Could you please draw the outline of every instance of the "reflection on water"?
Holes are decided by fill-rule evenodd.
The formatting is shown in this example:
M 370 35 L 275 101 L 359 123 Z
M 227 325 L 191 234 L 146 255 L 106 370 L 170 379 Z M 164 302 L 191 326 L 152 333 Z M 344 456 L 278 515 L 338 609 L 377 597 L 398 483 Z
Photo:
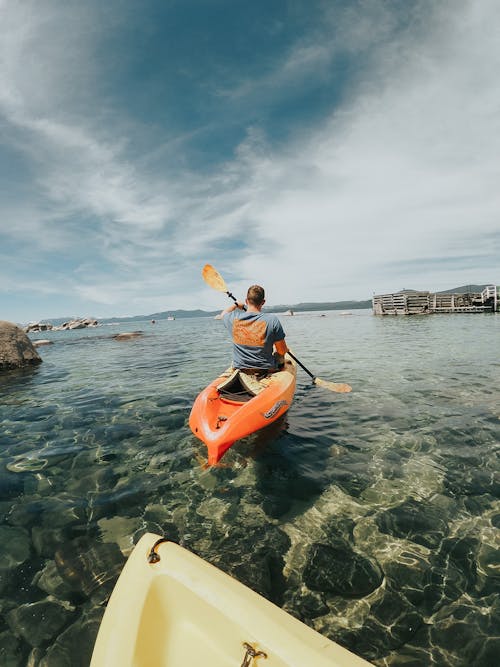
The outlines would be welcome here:
M 319 631 L 380 666 L 497 665 L 500 619 L 500 467 L 498 463 L 500 411 L 499 317 L 494 315 L 375 318 L 364 310 L 349 318 L 311 313 L 284 319 L 289 341 L 299 359 L 325 380 L 346 381 L 354 387 L 351 395 L 334 394 L 313 385 L 301 370 L 295 402 L 285 418 L 233 447 L 216 469 L 200 465 L 205 447 L 192 436 L 186 423 L 194 397 L 229 361 L 229 348 L 224 328 L 211 318 L 140 323 L 143 337 L 119 342 L 111 336 L 128 328 L 124 325 L 82 331 L 44 332 L 55 344 L 38 349 L 45 362 L 35 369 L 0 376 L 0 664 L 4 667 L 87 667 L 105 602 L 131 548 L 146 530 L 173 538 L 272 600 Z

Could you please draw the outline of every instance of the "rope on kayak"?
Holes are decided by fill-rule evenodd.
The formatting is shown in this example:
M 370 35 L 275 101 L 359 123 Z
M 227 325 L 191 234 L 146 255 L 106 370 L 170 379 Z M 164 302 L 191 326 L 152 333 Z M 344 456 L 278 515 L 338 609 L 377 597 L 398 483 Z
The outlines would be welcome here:
M 262 651 L 258 651 L 251 646 L 251 645 L 244 641 L 243 646 L 246 650 L 246 652 L 242 663 L 240 667 L 251 667 L 252 658 L 261 657 L 265 659 L 267 658 L 267 654 Z
M 155 542 L 150 551 L 147 557 L 148 563 L 153 564 L 157 563 L 161 560 L 160 556 L 158 552 L 158 548 L 161 544 L 170 541 L 166 538 L 160 538 Z

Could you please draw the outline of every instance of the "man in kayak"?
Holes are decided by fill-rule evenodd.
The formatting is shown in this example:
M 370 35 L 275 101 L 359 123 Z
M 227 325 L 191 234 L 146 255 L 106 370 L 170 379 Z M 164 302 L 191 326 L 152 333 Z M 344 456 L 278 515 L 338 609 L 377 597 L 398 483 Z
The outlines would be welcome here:
M 260 374 L 275 371 L 283 365 L 283 358 L 288 349 L 285 340 L 285 334 L 277 316 L 261 312 L 265 302 L 265 291 L 260 285 L 253 285 L 247 290 L 246 305 L 246 311 L 241 303 L 232 304 L 221 313 L 224 324 L 231 334 L 233 343 L 233 368 L 242 370 L 248 373 Z

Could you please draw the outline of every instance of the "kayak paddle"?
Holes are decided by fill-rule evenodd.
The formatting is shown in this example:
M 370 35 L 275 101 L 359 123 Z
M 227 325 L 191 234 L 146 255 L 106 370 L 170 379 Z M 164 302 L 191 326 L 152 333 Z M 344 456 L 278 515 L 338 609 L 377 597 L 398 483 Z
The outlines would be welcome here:
M 236 304 L 237 300 L 231 292 L 227 288 L 225 281 L 215 268 L 209 264 L 206 264 L 203 268 L 202 272 L 202 276 L 204 280 L 209 286 L 218 291 L 226 293 Z M 244 307 L 245 311 L 247 309 Z
M 234 296 L 228 289 L 224 280 L 217 270 L 208 263 L 203 267 L 202 276 L 204 280 L 209 286 L 218 291 L 223 292 L 237 304 L 237 300 Z M 334 383 L 317 377 L 310 371 L 288 350 L 289 356 L 311 377 L 314 384 L 338 393 L 347 393 L 352 391 L 351 386 L 345 383 Z
M 295 360 L 298 365 L 311 377 L 314 384 L 338 393 L 347 393 L 352 391 L 351 386 L 345 383 L 336 383 L 321 379 L 317 377 L 302 364 L 299 359 L 296 358 L 292 352 L 288 349 L 288 353 L 291 358 Z

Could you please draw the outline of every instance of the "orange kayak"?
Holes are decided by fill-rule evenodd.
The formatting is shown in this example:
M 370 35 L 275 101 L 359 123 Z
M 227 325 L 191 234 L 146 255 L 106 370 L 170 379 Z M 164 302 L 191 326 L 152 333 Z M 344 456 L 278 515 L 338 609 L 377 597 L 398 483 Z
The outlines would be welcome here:
M 284 368 L 261 379 L 243 372 L 230 369 L 210 383 L 197 397 L 193 405 L 189 420 L 190 427 L 194 435 L 204 442 L 208 450 L 208 464 L 213 466 L 236 441 L 261 429 L 277 420 L 288 410 L 294 397 L 296 381 L 296 363 L 286 354 Z

